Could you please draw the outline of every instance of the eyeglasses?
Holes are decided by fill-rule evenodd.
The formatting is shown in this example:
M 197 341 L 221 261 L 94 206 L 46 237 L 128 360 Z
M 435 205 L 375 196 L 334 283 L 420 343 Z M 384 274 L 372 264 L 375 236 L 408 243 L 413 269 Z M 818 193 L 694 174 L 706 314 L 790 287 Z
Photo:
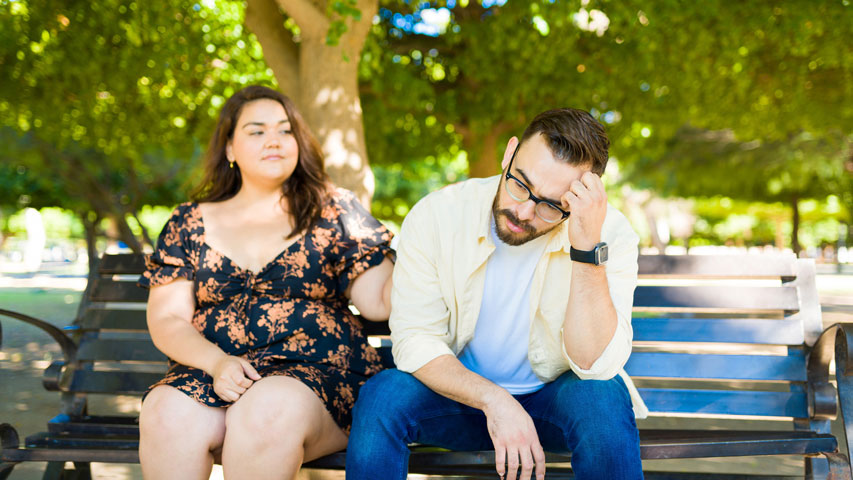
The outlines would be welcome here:
M 534 211 L 537 217 L 548 223 L 555 223 L 569 217 L 570 213 L 563 210 L 548 200 L 544 200 L 537 197 L 531 192 L 530 188 L 519 179 L 510 173 L 512 164 L 520 146 L 520 143 L 515 150 L 506 171 L 505 178 L 505 187 L 508 194 L 516 201 L 521 203 L 528 200 L 533 200 L 535 204 Z

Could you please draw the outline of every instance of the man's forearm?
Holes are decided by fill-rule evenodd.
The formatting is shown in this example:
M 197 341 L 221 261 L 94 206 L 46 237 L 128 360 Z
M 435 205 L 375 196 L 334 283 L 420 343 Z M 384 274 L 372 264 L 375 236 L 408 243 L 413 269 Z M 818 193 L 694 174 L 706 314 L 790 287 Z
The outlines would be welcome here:
M 454 355 L 442 355 L 432 360 L 413 373 L 415 377 L 434 392 L 458 402 L 487 412 L 489 406 L 511 395 L 505 390 L 492 382 L 468 369 Z
M 600 356 L 612 339 L 617 328 L 618 318 L 609 291 L 605 267 L 575 262 L 572 269 L 571 286 L 567 311 L 563 324 L 563 339 L 569 358 L 583 369 L 589 369 Z

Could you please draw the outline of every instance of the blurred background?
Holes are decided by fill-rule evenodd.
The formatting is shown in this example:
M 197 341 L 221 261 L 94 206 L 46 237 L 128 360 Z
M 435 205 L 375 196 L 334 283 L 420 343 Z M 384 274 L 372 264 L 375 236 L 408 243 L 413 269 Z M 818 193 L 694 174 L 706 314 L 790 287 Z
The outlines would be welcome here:
M 296 0 L 165 0 L 154 2 L 119 0 L 0 0 L 0 305 L 65 325 L 71 322 L 92 261 L 104 252 L 149 251 L 172 210 L 200 180 L 200 160 L 224 100 L 244 86 L 257 83 L 274 86 L 293 98 L 327 153 L 327 170 L 337 184 L 353 190 L 394 231 L 418 198 L 447 184 L 469 178 L 496 174 L 506 142 L 544 109 L 567 106 L 588 110 L 605 125 L 611 140 L 611 157 L 604 177 L 611 203 L 626 213 L 642 239 L 643 253 L 689 254 L 786 252 L 817 259 L 824 316 L 853 314 L 853 166 L 853 9 L 850 0 L 705 1 L 645 0 Z M 12 422 L 28 433 L 40 429 L 59 401 L 38 386 L 39 371 L 59 352 L 33 328 L 6 324 L 0 359 L 0 420 Z M 116 409 L 137 409 L 138 400 L 130 399 Z M 12 478 L 29 478 L 21 465 Z

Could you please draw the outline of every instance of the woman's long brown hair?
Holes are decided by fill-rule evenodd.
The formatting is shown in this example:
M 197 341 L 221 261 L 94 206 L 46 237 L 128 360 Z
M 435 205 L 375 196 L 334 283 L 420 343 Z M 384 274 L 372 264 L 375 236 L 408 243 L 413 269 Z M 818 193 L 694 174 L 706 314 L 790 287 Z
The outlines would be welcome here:
M 287 200 L 295 225 L 290 237 L 306 231 L 318 220 L 324 203 L 328 196 L 330 187 L 329 179 L 324 170 L 324 158 L 318 142 L 291 100 L 283 94 L 267 87 L 255 85 L 243 88 L 229 98 L 220 113 L 217 125 L 204 158 L 204 175 L 201 183 L 192 193 L 193 200 L 197 202 L 215 202 L 227 200 L 237 194 L 242 185 L 240 169 L 230 167 L 226 154 L 226 146 L 232 136 L 243 107 L 250 102 L 262 99 L 269 99 L 279 102 L 284 108 L 298 146 L 298 159 L 296 168 L 289 178 L 281 186 L 283 195 Z

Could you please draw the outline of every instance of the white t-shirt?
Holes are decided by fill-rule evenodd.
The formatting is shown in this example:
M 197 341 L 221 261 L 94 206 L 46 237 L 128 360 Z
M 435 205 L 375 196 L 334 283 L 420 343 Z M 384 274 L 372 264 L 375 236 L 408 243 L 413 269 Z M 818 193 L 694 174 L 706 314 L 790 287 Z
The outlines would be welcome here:
M 471 370 L 505 389 L 513 395 L 535 392 L 544 385 L 534 373 L 528 359 L 528 345 L 530 334 L 530 289 L 535 268 L 544 251 L 548 234 L 518 246 L 510 246 L 499 240 L 495 232 L 494 218 L 492 220 L 491 236 L 496 247 L 487 262 L 482 303 L 473 338 L 458 356 L 461 363 Z

